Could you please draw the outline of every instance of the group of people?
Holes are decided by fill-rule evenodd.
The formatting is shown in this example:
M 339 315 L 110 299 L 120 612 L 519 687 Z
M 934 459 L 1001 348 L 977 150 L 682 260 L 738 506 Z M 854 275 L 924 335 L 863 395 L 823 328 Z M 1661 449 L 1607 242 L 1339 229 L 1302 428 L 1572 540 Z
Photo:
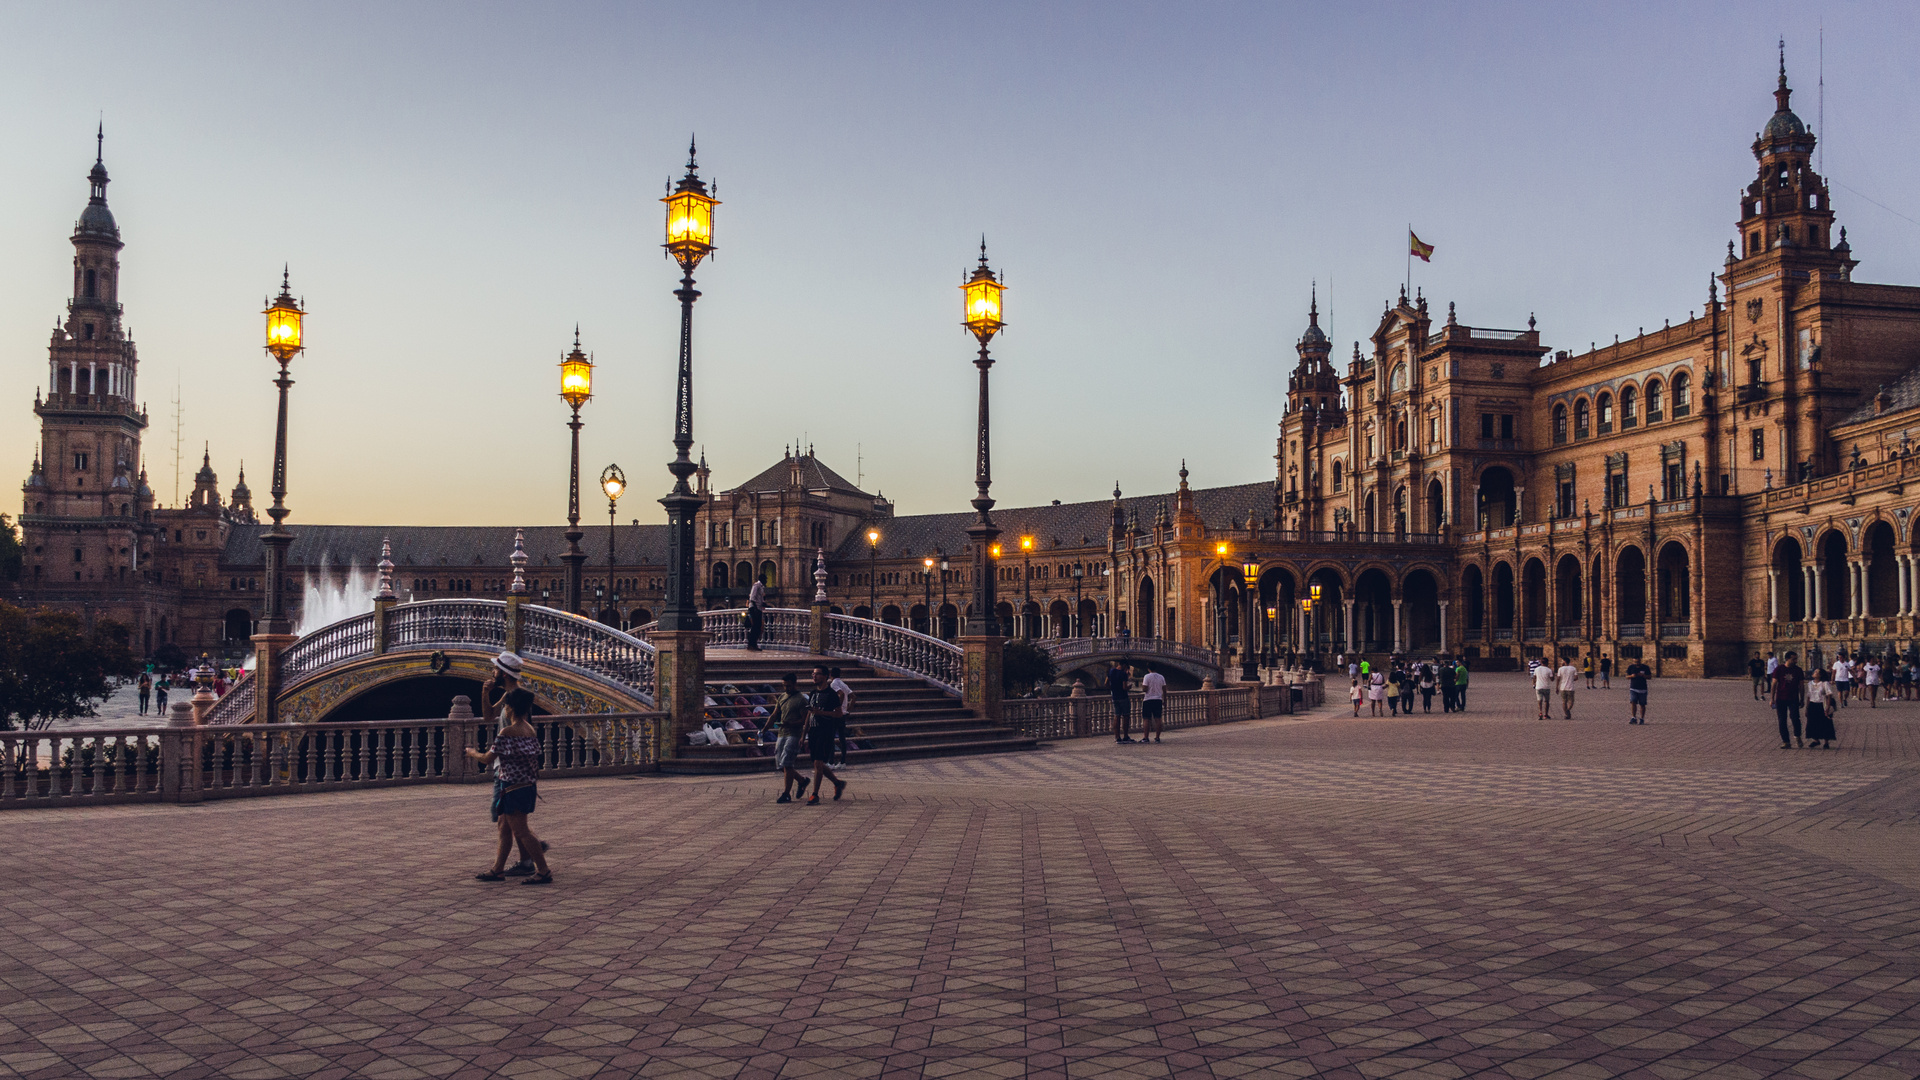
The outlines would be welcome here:
M 1166 685 L 1165 675 L 1149 669 L 1139 678 L 1142 692 L 1141 713 L 1141 739 L 1133 739 L 1131 733 L 1131 691 L 1134 666 L 1116 658 L 1111 663 L 1105 681 L 1114 709 L 1114 735 L 1117 744 L 1160 743 L 1163 726 Z
M 1767 687 L 1767 700 L 1776 712 L 1781 748 L 1830 748 L 1838 738 L 1834 723 L 1836 709 L 1845 707 L 1853 689 L 1854 675 L 1865 676 L 1864 665 L 1842 653 L 1832 668 L 1819 667 L 1809 673 L 1800 669 L 1797 652 L 1788 651 L 1783 658 L 1775 659 L 1771 653 L 1755 680 L 1756 696 L 1763 676 Z M 1883 671 L 1876 663 L 1874 675 L 1877 680 Z M 1844 683 L 1837 677 L 1842 671 L 1849 677 Z M 1802 708 L 1806 711 L 1804 734 L 1802 727 Z
M 1349 694 L 1355 716 L 1359 716 L 1362 700 L 1368 702 L 1371 716 L 1413 714 L 1414 694 L 1419 692 L 1423 711 L 1429 714 L 1436 691 L 1442 699 L 1443 713 L 1465 712 L 1470 674 L 1464 659 L 1452 660 L 1437 659 L 1411 664 L 1396 659 L 1384 667 L 1358 657 L 1347 664 L 1350 681 Z
M 1876 708 L 1880 700 L 1915 700 L 1920 694 L 1920 657 L 1904 656 L 1890 652 L 1884 655 L 1861 651 L 1850 653 L 1842 648 L 1830 667 L 1821 667 L 1835 687 L 1837 707 L 1849 707 L 1852 701 L 1864 701 L 1871 708 Z M 1748 664 L 1755 700 L 1760 700 L 1764 693 L 1770 695 L 1772 679 L 1784 661 L 1769 650 L 1764 660 L 1755 651 Z
M 1572 720 L 1578 686 L 1583 679 L 1587 689 L 1610 689 L 1613 664 L 1611 656 L 1595 657 L 1589 652 L 1577 667 L 1572 656 L 1563 656 L 1558 668 L 1542 659 L 1531 662 L 1530 672 L 1537 698 L 1537 718 L 1544 721 L 1551 718 L 1553 699 L 1557 691 L 1564 720 Z M 1629 725 L 1645 725 L 1652 668 L 1636 658 L 1628 663 L 1622 673 L 1628 681 Z
M 795 672 L 783 675 L 783 692 L 775 703 L 770 723 L 777 728 L 774 765 L 783 771 L 783 790 L 775 802 L 785 804 L 804 796 L 806 805 L 820 805 L 820 794 L 829 782 L 834 786 L 833 800 L 840 800 L 847 786 L 834 767 L 836 743 L 840 749 L 840 768 L 845 766 L 846 724 L 854 693 L 835 668 L 815 667 L 812 672 L 812 690 L 802 694 Z M 799 750 L 803 743 L 812 761 L 813 773 L 808 777 L 798 769 Z M 805 794 L 810 784 L 814 791 L 810 797 Z
M 150 664 L 135 680 L 139 715 L 162 715 L 166 712 L 170 695 L 174 690 L 183 688 L 191 694 L 196 686 L 195 672 L 191 670 L 183 672 L 156 672 Z M 216 697 L 224 696 L 241 675 L 240 668 L 212 668 L 211 688 Z

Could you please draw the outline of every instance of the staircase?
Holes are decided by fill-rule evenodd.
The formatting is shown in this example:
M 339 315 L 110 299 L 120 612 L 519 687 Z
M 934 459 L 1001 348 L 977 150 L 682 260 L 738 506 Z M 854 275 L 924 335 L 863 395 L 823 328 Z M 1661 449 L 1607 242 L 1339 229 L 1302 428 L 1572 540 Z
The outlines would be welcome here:
M 904 758 L 1030 750 L 1037 742 L 1017 730 L 981 719 L 951 696 L 917 679 L 885 673 L 847 660 L 826 660 L 828 666 L 839 666 L 856 699 L 849 721 L 849 764 Z M 799 676 L 802 692 L 811 690 L 811 669 L 819 658 L 793 653 L 770 652 L 759 656 L 744 656 L 708 656 L 706 672 L 709 720 L 737 719 L 754 727 L 767 723 L 773 702 L 782 691 L 781 676 L 791 671 Z M 763 749 L 753 745 L 679 746 L 673 759 L 662 762 L 662 772 L 684 774 L 720 774 L 770 771 L 774 768 L 771 743 Z M 810 771 L 811 761 L 803 745 L 800 766 Z

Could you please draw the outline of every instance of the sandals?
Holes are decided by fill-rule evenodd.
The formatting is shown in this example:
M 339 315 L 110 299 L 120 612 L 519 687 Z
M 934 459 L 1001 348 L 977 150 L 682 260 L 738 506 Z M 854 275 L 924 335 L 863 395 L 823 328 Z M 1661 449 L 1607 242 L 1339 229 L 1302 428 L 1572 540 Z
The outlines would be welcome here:
M 489 870 L 475 875 L 475 880 L 490 882 L 498 882 L 505 881 L 506 877 L 504 873 Z
M 529 877 L 521 882 L 522 885 L 544 885 L 551 884 L 553 880 L 552 874 L 550 873 L 539 874 Z

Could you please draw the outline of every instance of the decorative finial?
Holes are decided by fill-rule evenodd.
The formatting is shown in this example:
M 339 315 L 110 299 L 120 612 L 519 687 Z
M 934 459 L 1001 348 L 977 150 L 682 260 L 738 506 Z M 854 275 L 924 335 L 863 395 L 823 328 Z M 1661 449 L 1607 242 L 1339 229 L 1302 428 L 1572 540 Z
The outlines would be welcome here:
M 1317 279 L 1311 283 L 1310 290 L 1310 324 L 1317 325 Z
M 696 137 L 690 134 L 688 169 L 691 174 L 697 167 L 697 154 Z
M 1119 483 L 1116 479 L 1115 487 L 1113 493 L 1114 500 L 1117 502 L 1122 498 L 1122 491 Z
M 1787 84 L 1784 63 L 1784 37 L 1779 38 L 1779 86 L 1785 88 Z
M 1456 325 L 1455 303 L 1450 300 L 1448 314 L 1448 325 Z
M 97 127 L 96 138 L 97 144 L 96 161 L 96 165 L 103 165 L 104 122 L 102 114 Z
M 378 576 L 378 588 L 375 599 L 391 600 L 396 598 L 393 586 L 393 576 L 394 564 L 391 559 L 390 539 L 383 538 L 381 556 L 377 564 Z
M 813 573 L 816 589 L 813 602 L 817 604 L 827 604 L 829 599 L 826 590 L 826 584 L 828 577 L 823 549 L 816 548 L 816 565 Z
M 525 568 L 528 561 L 528 556 L 524 548 L 524 529 L 516 528 L 513 549 L 510 558 L 513 575 L 509 592 L 514 595 L 526 595 L 528 590 L 525 574 Z
M 1528 323 L 1529 330 L 1535 330 L 1537 325 L 1534 313 L 1530 312 Z
M 581 344 L 580 335 L 580 324 L 576 321 L 574 348 L 578 350 Z

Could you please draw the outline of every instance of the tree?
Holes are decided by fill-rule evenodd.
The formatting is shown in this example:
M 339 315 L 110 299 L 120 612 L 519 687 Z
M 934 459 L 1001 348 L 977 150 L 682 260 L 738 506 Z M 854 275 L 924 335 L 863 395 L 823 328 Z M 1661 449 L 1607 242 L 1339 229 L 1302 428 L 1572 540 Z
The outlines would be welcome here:
M 1050 683 L 1057 673 L 1052 658 L 1046 651 L 1027 641 L 1013 640 L 1005 643 L 1002 654 L 1002 671 L 1003 693 L 1009 696 L 1026 693 L 1039 684 Z
M 20 542 L 17 530 L 7 514 L 0 513 L 0 581 L 18 581 L 22 573 L 23 559 L 23 548 Z
M 116 620 L 97 620 L 89 632 L 75 614 L 47 609 L 23 609 L 0 601 L 0 730 L 11 730 L 16 724 L 27 729 L 44 728 L 59 720 L 94 715 L 97 705 L 113 693 L 117 677 L 131 677 L 138 670 L 129 646 L 130 631 Z

